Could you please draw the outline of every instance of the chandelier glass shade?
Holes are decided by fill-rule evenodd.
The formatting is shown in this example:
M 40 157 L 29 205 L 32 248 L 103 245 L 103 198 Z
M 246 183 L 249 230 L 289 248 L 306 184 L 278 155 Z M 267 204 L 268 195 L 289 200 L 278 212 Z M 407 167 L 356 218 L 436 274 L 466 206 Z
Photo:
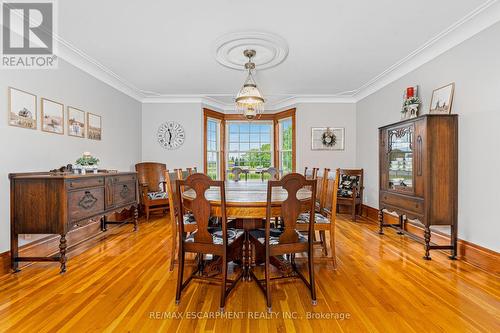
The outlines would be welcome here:
M 255 51 L 251 50 L 244 51 L 244 55 L 249 58 L 249 62 L 245 64 L 245 67 L 248 71 L 248 75 L 242 87 L 239 91 L 237 95 L 235 100 L 237 111 L 243 114 L 246 119 L 251 120 L 259 117 L 263 113 L 264 109 L 264 103 L 265 101 L 262 94 L 258 88 L 256 83 L 253 77 L 252 72 L 255 68 L 255 64 L 251 60 L 254 55 L 255 57 Z

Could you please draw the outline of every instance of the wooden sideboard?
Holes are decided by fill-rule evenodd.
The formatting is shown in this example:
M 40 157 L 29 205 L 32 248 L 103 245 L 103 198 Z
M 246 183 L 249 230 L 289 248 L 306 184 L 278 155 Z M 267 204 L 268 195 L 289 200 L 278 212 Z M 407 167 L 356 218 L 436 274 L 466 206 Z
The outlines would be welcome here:
M 68 174 L 38 173 L 15 173 L 9 175 L 11 192 L 11 266 L 14 272 L 19 271 L 19 262 L 46 261 L 59 261 L 61 274 L 66 271 L 66 234 L 75 229 L 84 226 L 93 220 L 100 219 L 102 232 L 107 230 L 107 224 L 134 223 L 134 231 L 137 230 L 138 208 L 137 177 L 135 172 L 123 172 L 119 173 L 103 173 L 82 175 Z M 51 257 L 18 257 L 18 234 L 60 234 L 59 254 Z M 109 221 L 106 216 L 113 213 L 120 212 L 126 209 L 134 209 L 133 220 L 121 222 Z
M 458 195 L 458 115 L 424 115 L 419 117 L 399 122 L 379 128 L 379 161 L 380 165 L 379 184 L 379 212 L 380 234 L 383 234 L 383 227 L 390 226 L 396 228 L 400 234 L 405 233 L 405 223 L 409 222 L 424 226 L 425 259 L 430 260 L 429 251 L 433 249 L 451 249 L 451 259 L 455 259 L 457 254 L 457 217 Z M 451 245 L 436 245 L 431 243 L 431 233 L 430 226 L 451 226 Z M 384 223 L 384 213 L 392 213 L 398 216 L 400 223 L 396 225 Z

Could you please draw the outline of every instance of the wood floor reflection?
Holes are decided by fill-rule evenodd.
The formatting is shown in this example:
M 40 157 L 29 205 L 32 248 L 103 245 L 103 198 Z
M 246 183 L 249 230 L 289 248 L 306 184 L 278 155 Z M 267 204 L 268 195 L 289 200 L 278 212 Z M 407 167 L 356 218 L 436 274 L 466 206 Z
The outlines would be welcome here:
M 224 332 L 365 332 L 443 332 L 471 331 L 500 332 L 500 279 L 461 261 L 449 261 L 444 253 L 433 252 L 433 261 L 422 261 L 423 246 L 388 229 L 385 236 L 378 236 L 375 225 L 363 218 L 355 223 L 340 215 L 337 225 L 337 243 L 338 269 L 333 271 L 331 264 L 325 262 L 316 265 L 318 305 L 313 307 L 307 290 L 300 281 L 278 282 L 272 286 L 273 302 L 273 313 L 267 316 L 264 297 L 255 283 L 241 281 L 227 301 L 225 318 L 205 318 L 218 315 L 219 288 L 215 285 L 195 281 L 186 289 L 179 306 L 175 306 L 175 287 L 177 271 L 169 272 L 171 224 L 167 218 L 154 218 L 147 222 L 142 221 L 138 233 L 133 233 L 129 227 L 114 227 L 105 239 L 87 242 L 70 253 L 67 274 L 59 275 L 57 263 L 38 263 L 25 268 L 16 275 L 11 274 L 0 277 L 0 332 L 46 332 L 61 331 L 82 332 L 97 331 L 136 332 L 190 332 L 201 331 Z

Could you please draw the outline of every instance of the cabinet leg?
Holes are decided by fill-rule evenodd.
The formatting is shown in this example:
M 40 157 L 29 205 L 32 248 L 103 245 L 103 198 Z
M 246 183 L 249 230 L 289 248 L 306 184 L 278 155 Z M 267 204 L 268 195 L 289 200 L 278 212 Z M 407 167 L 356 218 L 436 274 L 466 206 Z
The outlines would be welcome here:
M 107 218 L 108 217 L 104 216 L 101 219 L 101 229 L 103 232 L 107 231 Z
M 14 273 L 16 273 L 20 271 L 19 266 L 19 262 L 17 261 L 16 260 L 18 256 L 18 235 L 12 232 L 11 237 L 11 267 Z
M 138 218 L 139 214 L 138 207 L 136 206 L 134 206 L 134 231 L 137 231 L 138 229 Z
M 62 273 L 66 272 L 66 253 L 67 243 L 66 239 L 65 234 L 61 234 L 59 247 L 60 251 L 60 273 Z
M 449 255 L 449 259 L 454 260 L 458 259 L 457 258 L 458 242 L 457 243 L 458 238 L 457 231 L 457 227 L 455 226 L 451 226 L 451 240 L 453 248 L 450 257 Z
M 381 208 L 378 213 L 379 230 L 379 234 L 382 235 L 384 234 L 383 229 L 383 212 Z
M 426 225 L 425 228 L 424 232 L 425 250 L 425 255 L 423 258 L 426 260 L 431 260 L 430 253 L 430 244 L 431 234 L 430 227 Z

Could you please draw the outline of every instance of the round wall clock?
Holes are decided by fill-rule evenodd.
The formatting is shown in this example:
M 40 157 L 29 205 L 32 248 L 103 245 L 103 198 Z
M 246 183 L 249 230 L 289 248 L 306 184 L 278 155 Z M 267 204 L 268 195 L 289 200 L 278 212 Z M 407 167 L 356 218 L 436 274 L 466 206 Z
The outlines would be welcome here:
M 179 124 L 173 121 L 168 121 L 160 125 L 157 132 L 157 139 L 159 143 L 163 148 L 168 149 L 177 149 L 184 143 L 185 139 L 185 133 L 183 127 Z

